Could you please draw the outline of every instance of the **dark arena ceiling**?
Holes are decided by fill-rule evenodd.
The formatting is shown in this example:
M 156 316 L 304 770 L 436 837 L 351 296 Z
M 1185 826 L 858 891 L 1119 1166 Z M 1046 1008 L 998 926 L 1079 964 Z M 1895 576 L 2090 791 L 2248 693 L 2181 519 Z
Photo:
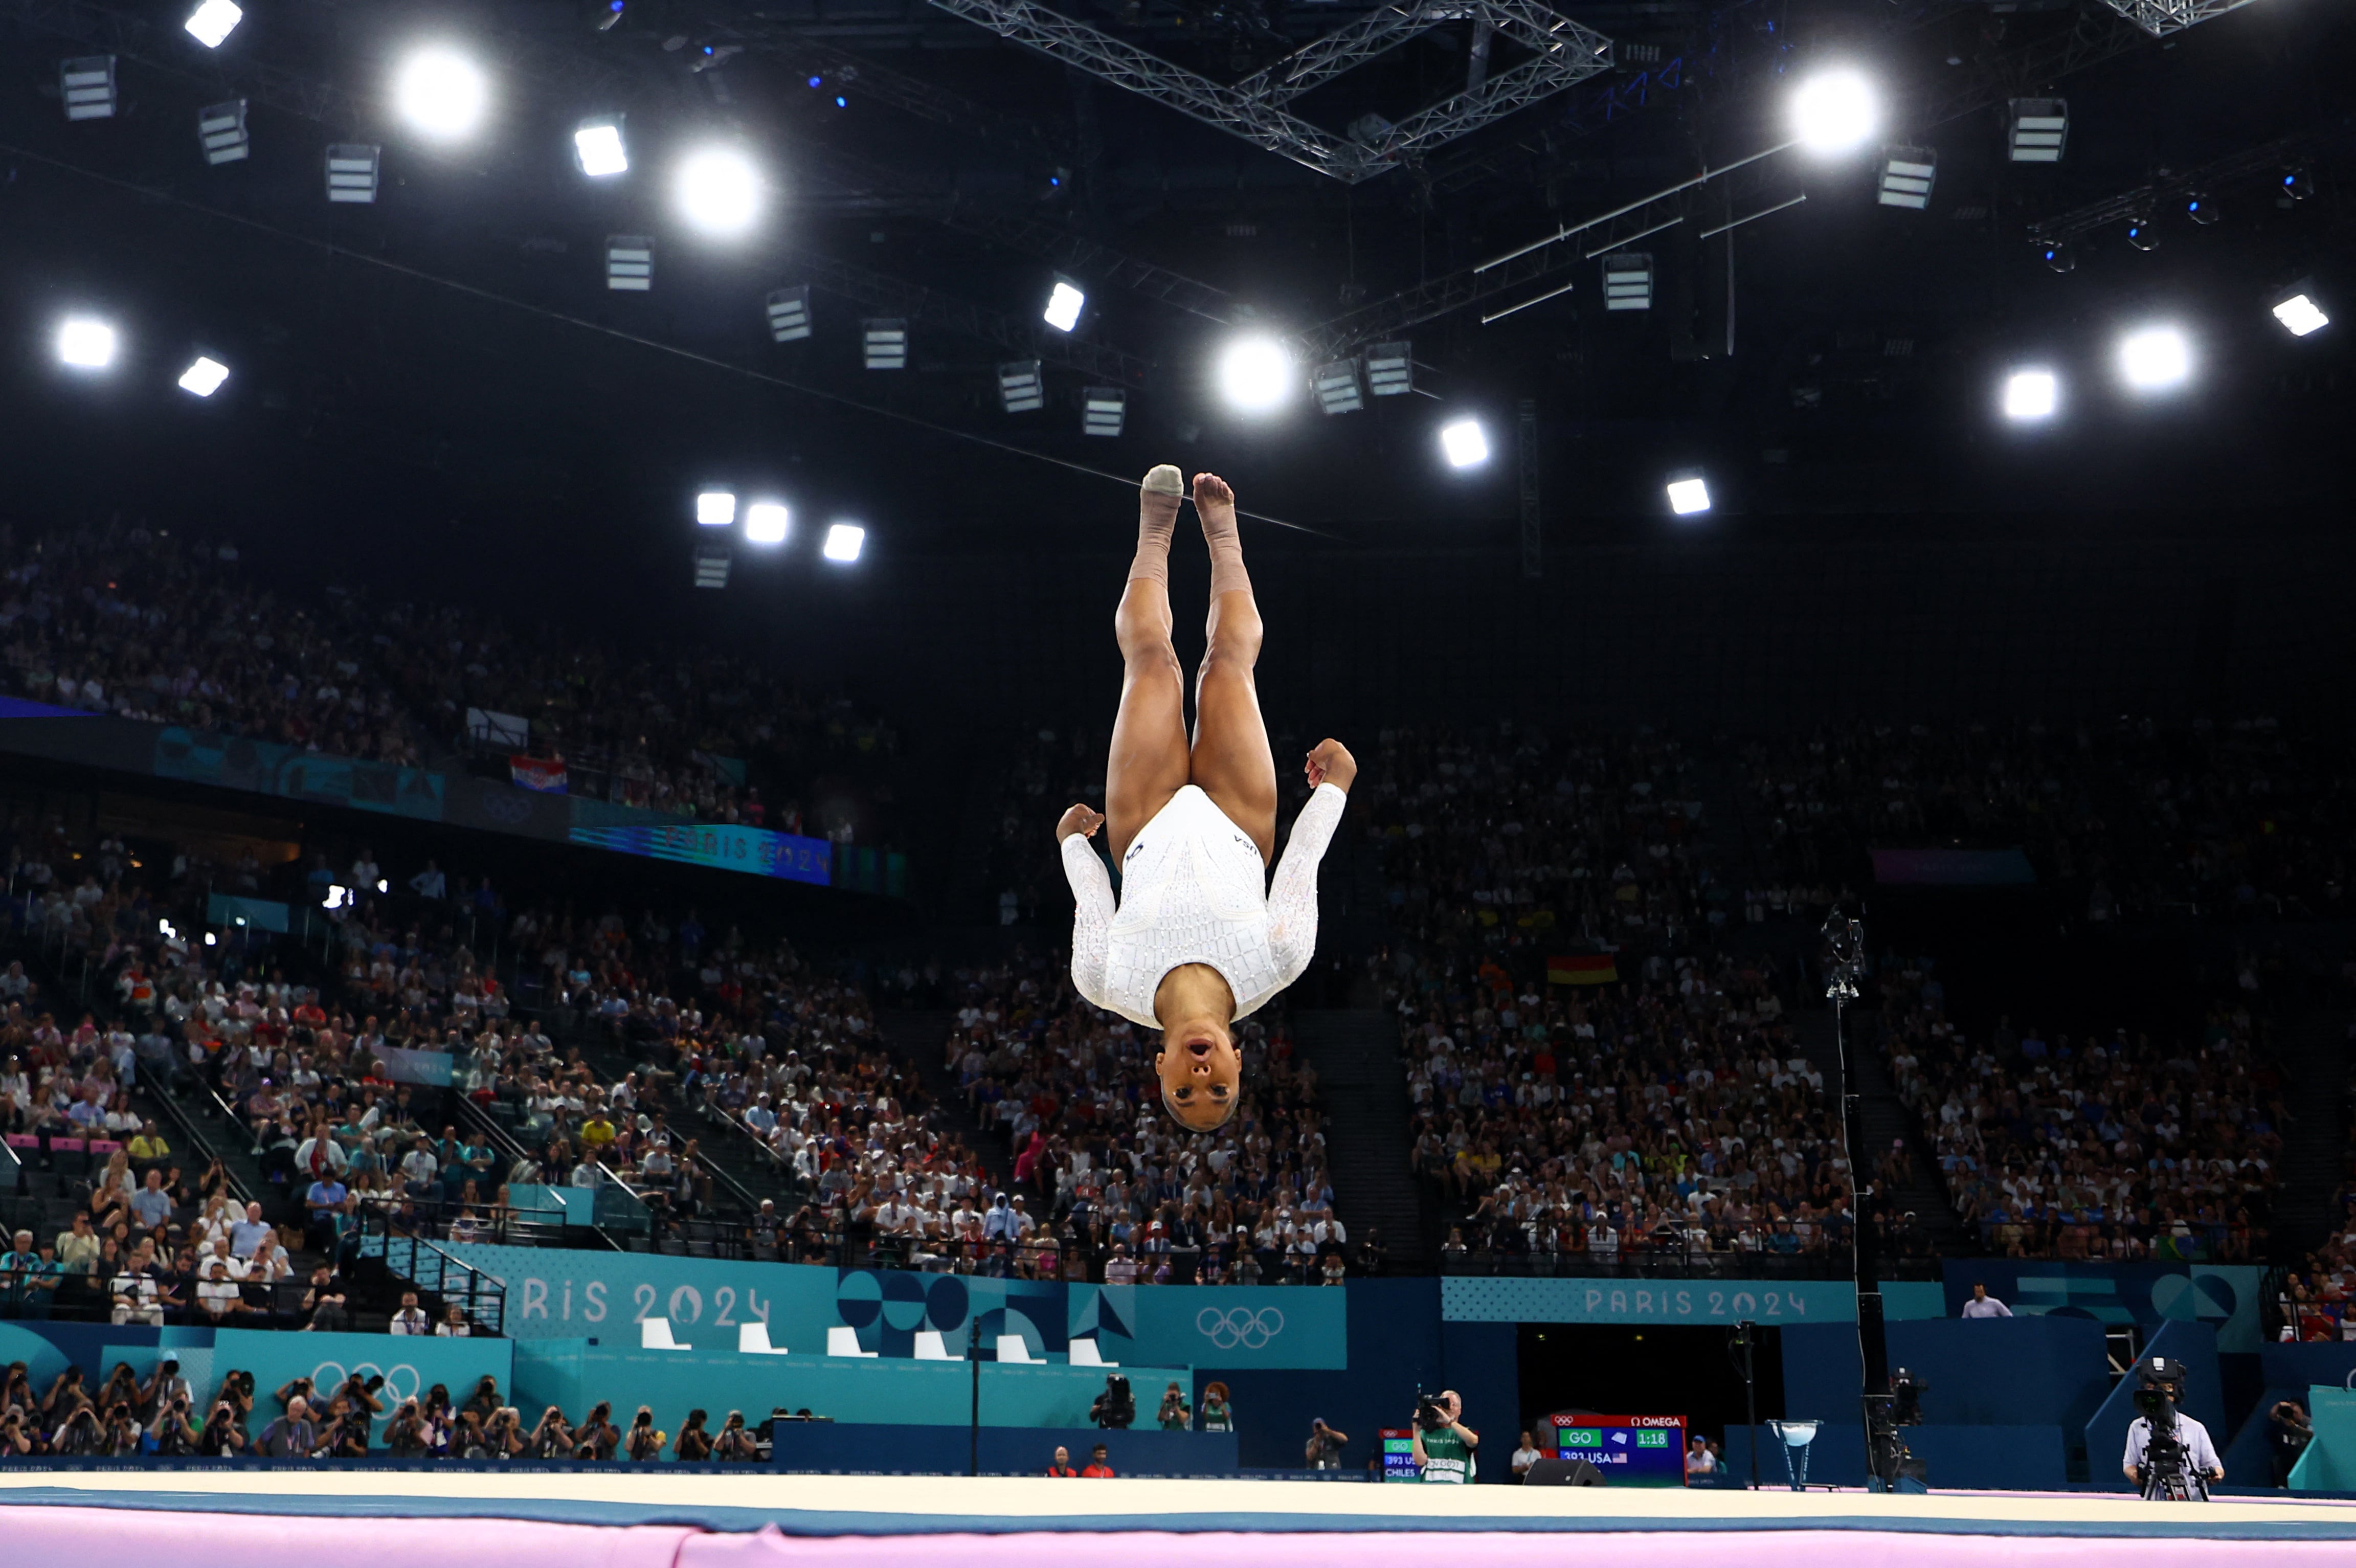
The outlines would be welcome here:
M 657 571 L 684 589 L 700 485 L 789 496 L 800 519 L 858 515 L 876 551 L 1033 550 L 1126 529 L 1123 478 L 1165 458 L 1227 472 L 1257 509 L 1361 545 L 1511 548 L 1525 468 L 1544 489 L 1549 530 L 1777 529 L 1845 514 L 1927 528 L 2115 512 L 2193 520 L 2343 513 L 2355 285 L 2347 182 L 2356 6 L 2327 0 L 1646 0 L 1367 7 L 1276 0 L 829 0 L 751 5 L 667 0 L 500 0 L 465 6 L 257 0 L 216 51 L 181 30 L 194 0 L 0 0 L 0 244 L 11 517 L 21 524 L 137 516 L 401 571 L 523 582 Z M 437 145 L 402 122 L 388 85 L 405 54 L 428 43 L 466 54 L 487 82 L 487 113 L 472 136 Z M 1775 152 L 1659 202 L 1656 194 L 1785 142 L 1794 91 L 1835 67 L 1871 84 L 1879 126 L 1852 153 Z M 749 234 L 712 241 L 679 220 L 671 168 L 713 141 L 740 147 L 762 171 L 766 206 Z M 1212 369 L 1231 338 L 1258 332 L 1297 356 L 1287 408 L 1248 416 L 1220 401 Z M 1409 342 L 1416 391 L 1329 416 L 1308 388 L 1313 369 Z M 2192 374 L 2163 396 L 2129 394 L 2114 364 L 2121 332 L 2161 323 L 2184 334 Z M 102 376 L 61 370 L 49 349 L 59 318 L 81 310 L 118 326 L 120 359 Z M 62 60 L 114 56 L 115 113 L 70 122 L 60 100 Z M 2066 101 L 2061 161 L 2012 161 L 2009 102 Z M 380 146 L 378 200 L 330 204 L 322 163 L 330 143 Z M 2058 416 L 2016 426 L 1997 410 L 2004 375 L 2024 364 L 2056 372 Z M 1921 210 L 1876 200 L 1890 147 L 1929 148 L 1936 177 Z M 1316 40 L 1368 37 L 1387 48 L 1294 93 L 1275 89 Z M 210 166 L 198 143 L 200 107 L 242 97 L 251 156 Z M 629 172 L 586 178 L 572 134 L 588 116 L 621 116 Z M 1651 309 L 1606 310 L 1602 255 L 1649 254 Z M 651 239 L 652 287 L 607 287 L 607 238 Z M 1439 427 L 1467 417 L 1485 427 L 1491 460 L 1459 473 L 1441 461 Z M 906 369 L 865 368 L 862 321 L 906 321 Z M 772 342 L 764 300 L 808 284 L 811 335 Z M 2295 338 L 2268 307 L 2303 281 L 2334 324 Z M 1706 475 L 1718 506 L 1699 524 L 1671 520 L 1663 484 Z M 1044 407 L 1007 412 L 998 367 L 1040 360 Z M 172 384 L 199 349 L 231 367 L 221 392 L 200 402 Z M 1082 434 L 1087 386 L 1126 393 L 1119 437 Z M 1087 295 L 1068 337 L 1038 319 L 1059 273 Z M 1478 87 L 1497 113 L 1461 135 L 1438 131 Z M 1502 269 L 1479 263 L 1634 205 Z M 2063 274 L 2032 237 L 2072 233 Z

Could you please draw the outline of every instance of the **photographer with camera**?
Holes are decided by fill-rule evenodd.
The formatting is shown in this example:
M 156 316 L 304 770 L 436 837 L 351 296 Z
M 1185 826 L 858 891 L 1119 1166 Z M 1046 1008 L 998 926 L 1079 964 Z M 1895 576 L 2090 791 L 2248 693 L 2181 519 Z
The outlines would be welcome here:
M 229 1399 L 216 1401 L 198 1439 L 198 1453 L 207 1457 L 235 1456 L 246 1448 L 246 1436 L 241 1425 L 241 1412 Z
M 1123 1376 L 1112 1374 L 1108 1376 L 1105 1389 L 1092 1402 L 1089 1413 L 1090 1423 L 1101 1429 L 1128 1429 L 1133 1424 L 1137 1409 L 1129 1380 Z
M 187 1456 L 200 1452 L 201 1429 L 194 1419 L 184 1381 L 179 1392 L 165 1402 L 148 1429 L 157 1455 L 166 1456 Z
M 1461 1423 L 1462 1402 L 1457 1391 L 1450 1390 L 1434 1396 L 1420 1396 L 1413 1423 L 1412 1453 L 1424 1482 L 1466 1485 L 1474 1479 L 1473 1455 L 1480 1441 L 1478 1434 Z
M 1312 1470 L 1338 1470 L 1341 1466 L 1341 1452 L 1350 1440 L 1347 1434 L 1329 1425 L 1322 1417 L 1312 1419 L 1312 1432 L 1304 1445 L 1304 1456 L 1307 1467 Z
M 2207 1485 L 2223 1480 L 2224 1472 L 2204 1424 L 2179 1411 L 2183 1397 L 2184 1369 L 2179 1362 L 2156 1357 L 2136 1369 L 2139 1385 L 2132 1398 L 2138 1413 L 2128 1428 L 2123 1462 L 2124 1473 L 2147 1500 L 2208 1500 Z

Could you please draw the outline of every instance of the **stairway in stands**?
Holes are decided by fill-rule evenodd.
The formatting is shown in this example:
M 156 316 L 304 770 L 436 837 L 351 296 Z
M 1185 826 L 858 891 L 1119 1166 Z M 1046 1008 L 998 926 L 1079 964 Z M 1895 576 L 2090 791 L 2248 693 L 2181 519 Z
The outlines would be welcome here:
M 951 1009 L 878 1010 L 875 1024 L 888 1051 L 914 1073 L 932 1101 L 937 1129 L 956 1138 L 980 1156 L 995 1183 L 1008 1180 L 1010 1161 L 1003 1141 L 995 1132 L 986 1132 L 967 1103 L 955 1072 L 943 1064 L 942 1052 L 957 1014 Z
M 1326 1112 L 1328 1149 L 1338 1213 L 1355 1242 L 1363 1240 L 1369 1228 L 1379 1229 L 1392 1273 L 1427 1271 L 1432 1256 L 1421 1194 L 1411 1169 L 1408 1103 L 1404 1071 L 1398 1053 L 1398 1023 L 1388 1012 L 1377 1008 L 1294 1009 L 1290 1015 L 1298 1049 L 1317 1073 L 1320 1101 Z
M 1942 1256 L 1968 1256 L 1979 1252 L 1976 1238 L 1959 1219 L 1936 1162 L 1935 1149 L 1926 1139 L 1914 1115 L 1899 1096 L 1876 1049 L 1853 1015 L 1847 1039 L 1860 1098 L 1860 1133 L 1867 1167 L 1895 1142 L 1903 1139 L 1912 1155 L 1912 1178 L 1884 1196 L 1893 1217 L 1913 1212 L 1919 1228 Z M 1828 1102 L 1837 1114 L 1840 1105 L 1839 1054 L 1831 1007 L 1803 1007 L 1791 1015 L 1794 1040 L 1825 1079 Z
M 761 1198 L 774 1199 L 781 1212 L 791 1214 L 798 1202 L 792 1186 L 765 1146 L 727 1121 L 680 1111 L 672 1125 L 679 1137 L 695 1137 L 703 1158 L 742 1190 L 743 1196 L 723 1189 L 716 1197 L 717 1207 L 725 1213 L 749 1212 Z M 562 1048 L 577 1047 L 601 1084 L 609 1086 L 645 1065 L 604 1026 L 590 1022 L 565 1029 L 552 1015 L 543 1021 Z
M 2347 1159 L 2349 1047 L 2350 1016 L 2343 1008 L 2318 1008 L 2299 1014 L 2276 1036 L 2286 1078 L 2283 1098 L 2292 1115 L 2282 1130 L 2285 1142 L 2279 1174 L 2282 1184 L 2270 1227 L 2270 1253 L 2276 1262 L 2297 1263 L 2321 1240 L 2332 1219 L 2330 1199 L 2344 1176 Z

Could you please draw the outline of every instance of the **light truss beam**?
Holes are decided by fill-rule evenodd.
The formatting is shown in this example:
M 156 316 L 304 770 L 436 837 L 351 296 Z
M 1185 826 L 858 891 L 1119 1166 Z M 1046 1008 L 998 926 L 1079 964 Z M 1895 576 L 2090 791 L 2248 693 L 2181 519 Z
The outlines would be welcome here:
M 1611 40 L 1529 0 L 1398 0 L 1233 86 L 1222 85 L 1029 0 L 929 0 L 944 10 L 1347 184 L 1360 182 L 1611 68 Z M 1534 51 L 1530 59 L 1381 131 L 1369 145 L 1334 135 L 1287 111 L 1290 99 L 1440 22 L 1455 20 L 1484 22 Z
M 2238 9 L 2252 0 L 2103 0 L 2105 5 L 2153 37 L 2164 37 Z
M 2073 209 L 2029 226 L 2028 237 L 2039 245 L 2070 242 L 2112 224 L 2148 217 L 2195 194 L 2215 191 L 2265 173 L 2277 175 L 2297 165 L 2311 146 L 2312 136 L 2299 132 Z

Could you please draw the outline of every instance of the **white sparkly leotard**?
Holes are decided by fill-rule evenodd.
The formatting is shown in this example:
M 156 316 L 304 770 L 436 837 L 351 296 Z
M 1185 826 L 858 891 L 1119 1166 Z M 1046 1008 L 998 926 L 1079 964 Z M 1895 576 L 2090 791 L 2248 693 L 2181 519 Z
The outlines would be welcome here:
M 1076 901 L 1071 965 L 1074 983 L 1086 1000 L 1147 1027 L 1160 1028 L 1153 1000 L 1162 978 L 1183 964 L 1207 963 L 1226 979 L 1237 1002 L 1235 1018 L 1248 1016 L 1300 976 L 1314 951 L 1317 925 L 1316 869 L 1341 818 L 1347 795 L 1331 782 L 1319 785 L 1298 816 L 1270 886 L 1257 846 L 1197 786 L 1187 785 L 1138 833 L 1124 856 L 1122 896 L 1116 909 L 1108 872 L 1086 838 L 1076 833 L 1062 841 L 1063 862 Z

